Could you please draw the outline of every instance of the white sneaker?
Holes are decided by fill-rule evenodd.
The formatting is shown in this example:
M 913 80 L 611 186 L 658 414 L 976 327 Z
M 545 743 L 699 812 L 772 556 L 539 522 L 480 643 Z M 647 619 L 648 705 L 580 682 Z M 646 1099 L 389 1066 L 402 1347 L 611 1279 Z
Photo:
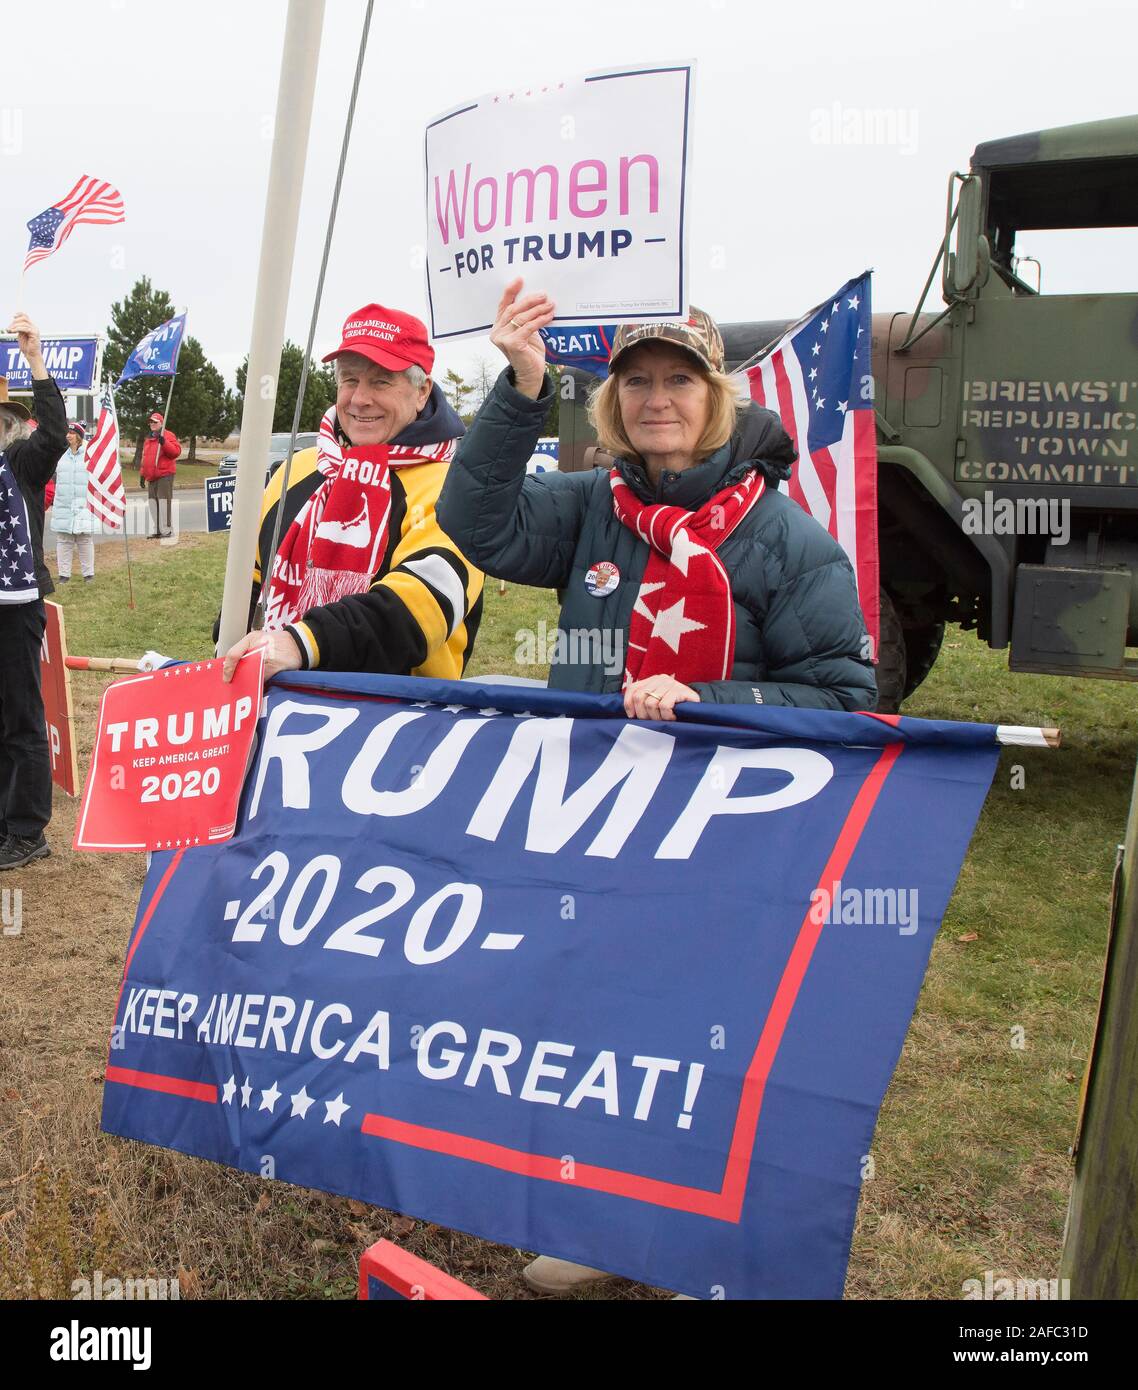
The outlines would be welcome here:
M 537 1292 L 549 1295 L 563 1295 L 592 1282 L 616 1277 L 603 1270 L 548 1256 L 539 1256 L 523 1270 L 523 1277 L 528 1286 Z

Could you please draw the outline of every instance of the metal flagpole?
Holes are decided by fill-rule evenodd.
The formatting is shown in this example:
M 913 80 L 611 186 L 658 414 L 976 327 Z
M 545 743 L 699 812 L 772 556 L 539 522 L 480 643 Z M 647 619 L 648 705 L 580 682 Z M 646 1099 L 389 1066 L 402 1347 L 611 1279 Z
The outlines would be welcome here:
M 270 166 L 251 339 L 217 652 L 224 653 L 246 633 L 266 458 L 272 426 L 320 47 L 325 0 L 289 0 L 279 80 L 274 144 Z
M 125 558 L 128 580 L 128 588 L 129 608 L 134 611 L 136 607 L 133 595 L 132 572 L 128 541 L 129 525 L 128 508 L 126 504 L 125 489 L 124 483 L 124 501 L 123 534 Z M 118 426 L 117 408 L 114 401 L 112 385 L 108 384 L 107 392 L 115 422 L 115 427 L 119 445 L 119 469 L 121 478 L 122 460 L 122 438 Z M 146 500 L 146 508 L 148 516 L 148 500 Z

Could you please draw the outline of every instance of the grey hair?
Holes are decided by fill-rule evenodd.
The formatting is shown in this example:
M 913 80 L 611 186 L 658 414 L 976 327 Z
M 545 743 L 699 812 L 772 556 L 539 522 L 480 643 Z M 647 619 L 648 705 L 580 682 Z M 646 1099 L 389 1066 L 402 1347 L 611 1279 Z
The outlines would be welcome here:
M 30 424 L 9 411 L 0 408 L 0 452 L 16 441 L 25 439 L 30 436 Z
M 418 389 L 425 385 L 429 378 L 427 372 L 417 364 L 412 364 L 402 372 L 391 373 L 392 376 L 403 376 L 413 388 Z M 350 362 L 367 362 L 371 365 L 369 360 L 358 354 L 347 352 L 335 359 L 335 371 L 337 383 L 341 381 L 341 365 L 346 359 Z

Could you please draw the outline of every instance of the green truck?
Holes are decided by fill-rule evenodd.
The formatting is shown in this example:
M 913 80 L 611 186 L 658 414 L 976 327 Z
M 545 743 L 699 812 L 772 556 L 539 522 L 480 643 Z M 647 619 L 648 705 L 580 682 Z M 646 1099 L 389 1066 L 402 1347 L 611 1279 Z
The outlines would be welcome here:
M 1036 278 L 1016 255 L 1016 234 L 1041 229 L 1138 227 L 1138 115 L 991 140 L 976 147 L 968 173 L 950 175 L 944 235 L 916 311 L 873 314 L 882 616 L 878 708 L 892 711 L 930 672 L 949 621 L 974 630 L 992 648 L 1008 649 L 1011 670 L 1138 680 L 1138 660 L 1126 647 L 1138 645 L 1138 448 L 1138 322 L 1138 293 L 1048 294 L 1045 264 Z M 729 367 L 739 366 L 786 333 L 789 321 L 722 323 Z M 588 467 L 589 433 L 582 390 L 560 408 L 560 468 Z M 925 308 L 938 275 L 945 307 Z

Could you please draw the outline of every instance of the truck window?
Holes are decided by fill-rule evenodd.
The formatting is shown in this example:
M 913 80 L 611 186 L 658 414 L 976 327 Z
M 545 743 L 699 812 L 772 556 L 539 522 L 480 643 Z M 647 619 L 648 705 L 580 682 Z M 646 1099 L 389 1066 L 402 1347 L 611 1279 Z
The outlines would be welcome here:
M 985 223 L 994 269 L 1019 293 L 1031 293 L 1038 279 L 1036 267 L 1022 258 L 1033 255 L 1042 265 L 1042 293 L 1124 292 L 1135 288 L 1134 253 L 1138 243 L 1138 157 L 1128 156 L 1094 159 L 1044 160 L 991 168 L 987 174 L 987 211 Z
M 1092 228 L 1073 230 L 1035 230 L 1019 232 L 1015 240 L 1012 267 L 1019 279 L 1046 295 L 1065 294 L 1138 293 L 1138 228 Z

